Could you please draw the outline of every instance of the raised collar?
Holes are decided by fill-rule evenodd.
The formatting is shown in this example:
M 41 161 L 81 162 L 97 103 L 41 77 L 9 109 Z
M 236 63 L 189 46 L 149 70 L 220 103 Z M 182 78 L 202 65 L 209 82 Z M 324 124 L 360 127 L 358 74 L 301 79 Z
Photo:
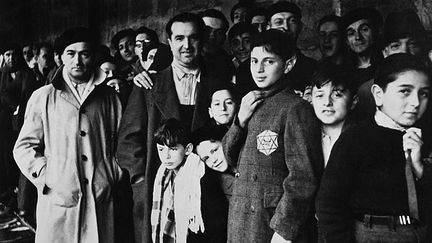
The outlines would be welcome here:
M 379 126 L 391 129 L 396 130 L 403 132 L 407 129 L 403 127 L 398 124 L 392 119 L 390 117 L 380 110 L 377 109 L 374 117 L 375 121 L 377 124 Z

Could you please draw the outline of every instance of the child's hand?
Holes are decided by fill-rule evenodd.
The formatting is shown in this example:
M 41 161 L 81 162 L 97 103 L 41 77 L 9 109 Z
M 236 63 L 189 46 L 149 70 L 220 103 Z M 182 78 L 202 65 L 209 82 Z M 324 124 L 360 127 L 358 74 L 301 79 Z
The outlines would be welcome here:
M 244 128 L 252 115 L 259 104 L 263 102 L 264 95 L 265 91 L 253 90 L 255 91 L 251 91 L 243 97 L 241 103 L 240 108 L 238 113 L 239 125 L 243 128 Z
M 423 173 L 423 165 L 421 161 L 421 148 L 423 144 L 422 137 L 421 129 L 413 127 L 412 127 L 408 129 L 407 128 L 406 132 L 403 137 L 403 148 L 406 154 L 407 153 L 410 157 L 411 155 L 412 165 L 414 170 L 412 171 L 415 173 L 417 178 L 421 178 Z

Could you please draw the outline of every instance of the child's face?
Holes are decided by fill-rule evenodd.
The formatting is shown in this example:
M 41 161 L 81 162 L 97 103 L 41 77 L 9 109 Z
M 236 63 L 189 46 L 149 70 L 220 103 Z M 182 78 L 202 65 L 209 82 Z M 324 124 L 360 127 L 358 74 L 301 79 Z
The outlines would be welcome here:
M 228 124 L 233 120 L 235 112 L 236 112 L 236 103 L 235 103 L 231 94 L 228 90 L 218 90 L 212 95 L 212 99 L 211 104 L 209 108 L 209 113 L 210 117 L 214 119 L 218 125 L 223 125 Z
M 182 163 L 188 151 L 187 150 L 183 145 L 179 144 L 178 144 L 174 147 L 169 147 L 165 145 L 157 144 L 157 148 L 158 154 L 162 164 L 168 169 L 178 169 Z
M 372 88 L 376 104 L 382 111 L 399 125 L 405 127 L 409 127 L 411 126 L 422 117 L 427 107 L 430 90 L 430 82 L 424 73 L 412 70 L 411 70 L 398 74 L 398 75 L 395 81 L 388 83 L 385 91 L 375 84 Z
M 251 53 L 251 61 L 250 68 L 252 76 L 255 82 L 259 88 L 266 88 L 271 86 L 275 83 L 281 78 L 284 73 L 285 69 L 285 64 L 281 58 L 277 55 L 266 51 L 263 46 L 254 47 Z
M 238 61 L 243 62 L 249 58 L 251 50 L 251 45 L 252 37 L 250 33 L 246 32 L 235 36 L 230 40 L 230 44 L 231 50 L 233 54 L 236 58 Z
M 225 157 L 223 153 L 222 146 L 220 141 L 216 141 L 206 140 L 199 143 L 196 148 L 196 151 L 198 155 L 205 164 L 210 168 L 216 171 L 223 172 L 227 170 L 228 166 L 228 164 Z
M 314 86 L 312 90 L 312 104 L 316 115 L 319 120 L 325 125 L 336 125 L 342 122 L 346 119 L 348 113 L 351 107 L 352 101 L 352 97 L 349 90 L 344 88 L 340 85 L 335 87 L 331 81 L 319 88 Z

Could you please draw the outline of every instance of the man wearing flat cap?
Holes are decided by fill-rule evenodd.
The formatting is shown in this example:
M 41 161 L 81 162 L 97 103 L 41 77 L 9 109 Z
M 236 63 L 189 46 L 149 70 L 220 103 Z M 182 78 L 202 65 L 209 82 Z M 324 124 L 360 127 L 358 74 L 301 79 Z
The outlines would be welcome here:
M 37 226 L 35 242 L 87 242 L 91 243 L 104 242 L 114 242 L 114 219 L 112 190 L 113 186 L 121 178 L 121 170 L 116 161 L 115 154 L 118 128 L 121 116 L 121 104 L 113 88 L 102 84 L 105 78 L 104 73 L 93 65 L 95 43 L 89 29 L 80 27 L 67 30 L 60 36 L 61 58 L 64 64 L 53 78 L 52 83 L 35 91 L 29 100 L 22 129 L 14 148 L 14 157 L 21 171 L 37 188 L 38 196 L 36 222 Z
M 374 76 L 377 64 L 382 60 L 382 56 L 378 48 L 378 40 L 379 30 L 382 24 L 382 18 L 380 13 L 376 9 L 368 7 L 364 7 L 355 9 L 342 16 L 343 28 L 345 35 L 345 40 L 349 48 L 349 60 L 354 70 L 356 79 L 355 82 L 359 85 L 369 80 Z

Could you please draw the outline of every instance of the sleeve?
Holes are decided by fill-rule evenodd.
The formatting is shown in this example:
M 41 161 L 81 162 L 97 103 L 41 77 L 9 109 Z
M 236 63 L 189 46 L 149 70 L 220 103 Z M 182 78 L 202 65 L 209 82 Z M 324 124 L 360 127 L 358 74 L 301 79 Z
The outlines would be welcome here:
M 317 189 L 318 179 L 314 171 L 314 164 L 323 162 L 318 159 L 322 158 L 322 153 L 319 144 L 320 125 L 316 119 L 311 106 L 305 100 L 296 104 L 288 113 L 285 124 L 284 139 L 284 150 L 285 162 L 289 172 L 282 185 L 283 189 L 283 194 L 276 208 L 275 213 L 271 219 L 270 224 L 271 228 L 285 239 L 290 240 L 295 240 L 300 230 L 307 220 L 312 214 L 314 196 Z
M 148 134 L 147 129 L 148 115 L 144 90 L 134 85 L 134 86 L 129 98 L 128 103 L 120 123 L 118 148 L 117 149 L 117 154 L 120 166 L 128 171 L 132 182 L 137 177 L 145 174 L 147 150 L 147 136 Z
M 240 153 L 240 151 L 244 144 L 246 137 L 247 133 L 245 129 L 241 128 L 238 124 L 238 118 L 236 117 L 232 125 L 225 135 L 224 136 L 222 140 L 222 145 L 223 151 L 228 163 L 231 167 L 236 168 L 237 166 L 238 157 Z
M 355 178 L 357 169 L 356 162 L 360 153 L 357 148 L 352 148 L 352 142 L 356 136 L 350 135 L 345 133 L 338 139 L 333 148 L 326 168 L 324 172 L 319 191 L 317 196 L 316 205 L 319 228 L 322 231 L 327 242 L 354 242 L 353 226 L 353 217 L 350 205 L 351 190 L 354 185 L 353 178 Z
M 41 191 L 45 185 L 45 171 L 47 160 L 44 154 L 44 138 L 43 121 L 41 115 L 40 107 L 42 103 L 37 95 L 32 95 L 29 99 L 24 119 L 24 123 L 15 144 L 13 153 L 15 161 L 23 174 Z
M 423 165 L 423 175 L 418 181 L 419 185 L 423 187 L 427 187 L 431 188 L 432 186 L 432 154 L 428 156 L 430 157 L 424 158 L 422 159 Z

